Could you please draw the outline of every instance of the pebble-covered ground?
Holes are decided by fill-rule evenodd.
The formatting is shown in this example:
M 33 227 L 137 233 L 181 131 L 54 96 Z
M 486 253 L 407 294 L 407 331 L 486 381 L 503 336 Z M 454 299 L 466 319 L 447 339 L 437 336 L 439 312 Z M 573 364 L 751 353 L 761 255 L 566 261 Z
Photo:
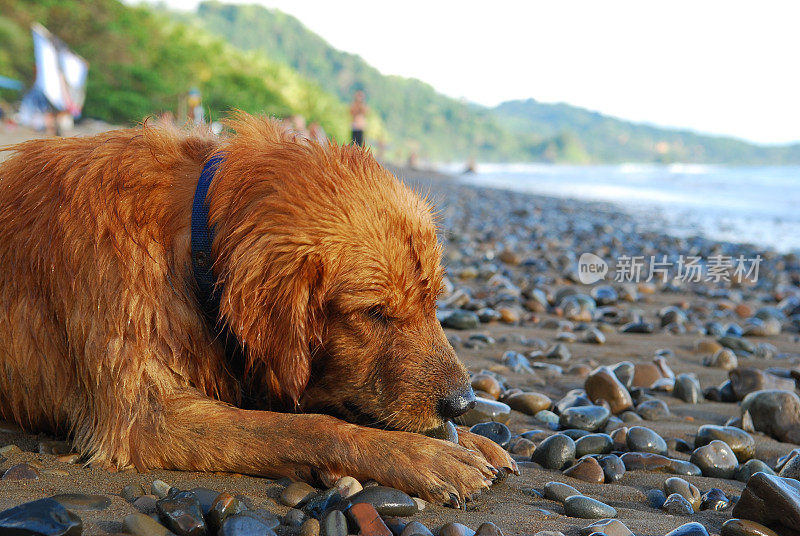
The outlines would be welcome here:
M 800 405 L 795 382 L 800 376 L 800 264 L 795 256 L 779 256 L 750 247 L 640 233 L 637 222 L 609 205 L 574 202 L 463 186 L 445 177 L 399 169 L 397 173 L 438 199 L 449 282 L 438 312 L 454 347 L 469 369 L 480 401 L 460 422 L 504 445 L 520 464 L 521 476 L 510 475 L 461 510 L 416 501 L 396 491 L 346 479 L 330 490 L 314 490 L 303 484 L 226 474 L 201 474 L 163 471 L 114 473 L 82 465 L 66 443 L 24 434 L 10 424 L 0 427 L 0 510 L 55 496 L 0 514 L 0 533 L 13 521 L 34 525 L 47 534 L 77 534 L 78 517 L 85 535 L 125 532 L 144 535 L 175 533 L 192 535 L 393 534 L 405 536 L 494 534 L 635 535 L 800 535 L 800 455 Z M 757 283 L 613 282 L 613 262 L 606 280 L 588 286 L 578 282 L 576 264 L 582 252 L 613 260 L 622 256 L 763 256 Z

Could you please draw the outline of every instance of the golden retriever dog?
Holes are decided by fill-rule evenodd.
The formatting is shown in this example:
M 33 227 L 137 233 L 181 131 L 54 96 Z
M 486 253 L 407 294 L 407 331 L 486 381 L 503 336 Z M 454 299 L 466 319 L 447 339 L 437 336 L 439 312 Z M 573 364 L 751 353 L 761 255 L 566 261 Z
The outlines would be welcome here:
M 391 486 L 433 501 L 458 504 L 489 485 L 499 473 L 518 470 L 505 451 L 485 438 L 460 430 L 458 444 L 421 435 L 466 411 L 475 401 L 466 371 L 451 348 L 435 315 L 443 274 L 431 207 L 359 147 L 316 144 L 283 131 L 273 122 L 240 113 L 227 123 L 233 133 L 221 139 L 202 132 L 183 133 L 158 125 L 109 132 L 92 137 L 36 140 L 15 145 L 0 169 L 0 415 L 30 431 L 67 435 L 87 461 L 117 468 L 219 471 L 298 479 L 329 485 L 346 475 Z M 210 264 L 220 300 L 216 320 L 209 322 L 202 309 L 192 268 L 191 218 L 198 179 L 211 157 L 222 158 L 205 200 L 213 236 Z

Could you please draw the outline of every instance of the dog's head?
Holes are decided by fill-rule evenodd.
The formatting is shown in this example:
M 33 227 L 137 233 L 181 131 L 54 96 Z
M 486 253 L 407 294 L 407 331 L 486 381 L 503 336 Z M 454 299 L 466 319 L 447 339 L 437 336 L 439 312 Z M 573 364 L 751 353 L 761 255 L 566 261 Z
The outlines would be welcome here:
M 359 147 L 324 146 L 294 140 L 271 123 L 244 116 L 230 125 L 237 132 L 226 149 L 227 157 L 212 188 L 210 221 L 217 231 L 216 251 L 218 276 L 223 287 L 221 313 L 247 351 L 250 377 L 265 383 L 269 392 L 302 410 L 331 413 L 356 423 L 413 431 L 426 430 L 460 414 L 475 402 L 466 371 L 448 342 L 436 316 L 436 300 L 442 285 L 441 248 L 437 241 L 431 207 Z

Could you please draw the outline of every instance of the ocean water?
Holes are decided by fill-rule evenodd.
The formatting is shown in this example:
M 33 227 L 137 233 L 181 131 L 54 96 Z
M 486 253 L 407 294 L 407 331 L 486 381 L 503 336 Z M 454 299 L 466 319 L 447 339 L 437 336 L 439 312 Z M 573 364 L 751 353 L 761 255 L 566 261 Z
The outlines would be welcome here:
M 740 167 L 679 164 L 671 165 L 632 164 L 581 166 L 538 164 L 484 164 L 478 166 L 478 173 L 458 175 L 460 181 L 471 184 L 564 198 L 610 202 L 637 217 L 644 227 L 679 236 L 698 235 L 717 240 L 749 243 L 783 252 L 800 252 L 800 166 Z M 457 174 L 462 169 L 452 167 L 444 170 Z

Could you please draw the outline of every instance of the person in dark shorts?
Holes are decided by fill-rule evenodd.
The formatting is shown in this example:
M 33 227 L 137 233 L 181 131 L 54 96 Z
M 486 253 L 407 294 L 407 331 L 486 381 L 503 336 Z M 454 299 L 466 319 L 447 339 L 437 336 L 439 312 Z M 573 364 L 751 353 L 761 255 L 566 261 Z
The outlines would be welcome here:
M 364 147 L 364 132 L 366 125 L 366 115 L 368 112 L 368 107 L 365 101 L 365 95 L 363 91 L 359 90 L 354 95 L 354 97 L 350 107 L 350 112 L 352 119 L 352 143 Z

